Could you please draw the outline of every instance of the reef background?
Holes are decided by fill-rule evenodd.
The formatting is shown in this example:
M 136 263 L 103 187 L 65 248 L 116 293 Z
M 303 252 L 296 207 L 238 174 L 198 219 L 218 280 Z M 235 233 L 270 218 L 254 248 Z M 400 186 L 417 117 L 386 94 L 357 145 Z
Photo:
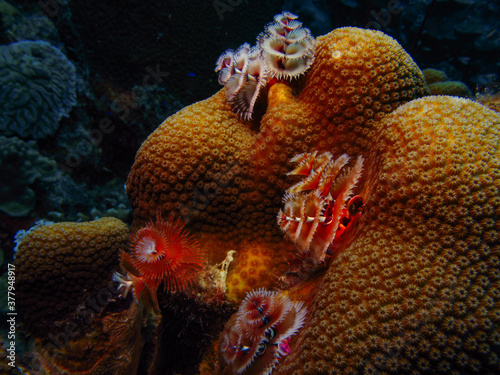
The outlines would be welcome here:
M 64 55 L 61 59 L 74 66 L 74 75 L 59 77 L 62 85 L 73 90 L 75 99 L 62 109 L 55 100 L 47 105 L 32 98 L 18 108 L 19 112 L 40 115 L 51 110 L 60 115 L 47 121 L 40 133 L 6 130 L 0 125 L 0 171 L 2 178 L 0 197 L 0 296 L 2 313 L 6 311 L 5 291 L 7 263 L 13 258 L 14 238 L 17 231 L 30 228 L 37 220 L 64 221 L 84 221 L 107 216 L 117 217 L 131 224 L 132 211 L 124 189 L 124 183 L 133 163 L 135 154 L 144 139 L 167 117 L 185 106 L 208 97 L 220 89 L 214 69 L 216 59 L 226 48 L 236 48 L 245 41 L 251 42 L 276 13 L 286 10 L 296 13 L 316 37 L 342 26 L 354 26 L 379 29 L 395 38 L 409 53 L 421 69 L 434 68 L 444 71 L 449 79 L 464 82 L 473 93 L 498 83 L 500 67 L 497 57 L 500 51 L 499 21 L 500 3 L 479 0 L 415 1 L 245 1 L 241 0 L 199 1 L 168 1 L 134 0 L 106 2 L 98 1 L 0 1 L 0 47 L 24 41 L 46 42 Z M 30 82 L 13 81 L 7 54 L 0 62 L 1 113 L 9 107 L 10 97 L 7 88 L 14 89 Z M 29 128 L 30 116 L 18 115 L 19 129 Z M 43 60 L 44 67 L 50 70 L 50 55 Z M 51 96 L 54 91 L 46 87 L 42 94 Z M 7 324 L 3 318 L 0 328 L 5 329 Z M 46 136 L 43 129 L 54 129 Z

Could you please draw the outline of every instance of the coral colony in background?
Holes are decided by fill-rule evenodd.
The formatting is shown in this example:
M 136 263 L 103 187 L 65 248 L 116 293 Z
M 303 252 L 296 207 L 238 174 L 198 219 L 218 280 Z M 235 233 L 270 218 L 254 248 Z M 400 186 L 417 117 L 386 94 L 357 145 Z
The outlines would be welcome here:
M 192 104 L 166 119 L 141 145 L 127 180 L 126 190 L 134 211 L 132 228 L 114 217 L 85 222 L 41 223 L 16 237 L 17 303 L 23 331 L 30 340 L 30 349 L 19 361 L 18 367 L 26 374 L 265 374 L 497 374 L 500 370 L 500 246 L 498 217 L 500 209 L 499 113 L 477 102 L 447 95 L 467 92 L 463 86 L 435 70 L 422 71 L 397 41 L 382 32 L 351 27 L 339 28 L 315 39 L 292 12 L 282 12 L 258 35 L 256 44 L 225 51 L 216 62 L 219 83 L 225 87 L 208 99 Z M 22 148 L 34 170 L 47 162 L 29 142 Z M 68 74 L 62 77 L 71 81 L 72 69 L 56 52 L 55 57 Z M 73 102 L 70 94 L 57 116 L 64 116 Z M 30 189 L 24 185 L 21 191 L 29 205 Z M 33 112 L 22 113 L 25 118 L 35 120 Z M 41 167 L 37 178 L 46 178 Z M 11 113 L 20 116 L 15 105 Z

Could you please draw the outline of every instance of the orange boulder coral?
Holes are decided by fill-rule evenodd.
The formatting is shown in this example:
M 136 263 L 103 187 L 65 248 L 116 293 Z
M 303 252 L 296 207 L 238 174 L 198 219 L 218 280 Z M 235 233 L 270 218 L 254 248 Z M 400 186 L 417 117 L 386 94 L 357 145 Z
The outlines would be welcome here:
M 118 250 L 127 246 L 128 238 L 128 227 L 117 218 L 103 218 L 92 222 L 76 223 L 61 223 L 36 226 L 26 233 L 17 246 L 14 264 L 16 271 L 16 304 L 23 317 L 24 328 L 34 331 L 47 330 L 53 322 L 69 313 L 73 312 L 80 303 L 110 282 L 113 271 L 118 265 Z
M 291 84 L 276 83 L 270 86 L 267 96 L 267 108 L 262 116 L 254 116 L 253 122 L 244 122 L 235 115 L 226 101 L 223 90 L 206 100 L 193 104 L 167 119 L 143 144 L 138 152 L 127 182 L 127 191 L 134 208 L 135 220 L 134 225 L 139 225 L 161 214 L 173 212 L 188 220 L 193 232 L 210 233 L 223 237 L 228 244 L 226 249 L 209 249 L 209 258 L 213 258 L 213 251 L 220 252 L 219 260 L 242 239 L 260 237 L 269 242 L 283 241 L 283 237 L 276 225 L 276 215 L 281 205 L 282 195 L 292 182 L 287 175 L 289 160 L 296 154 L 314 150 L 331 152 L 336 155 L 346 152 L 354 158 L 365 151 L 376 133 L 374 122 L 404 103 L 428 93 L 422 74 L 411 58 L 396 41 L 381 32 L 354 28 L 341 28 L 317 39 L 314 64 L 302 79 Z M 273 256 L 275 262 L 282 261 Z
M 366 202 L 363 213 L 350 243 L 346 243 L 339 256 L 333 260 L 312 302 L 310 318 L 276 374 L 376 374 L 421 374 L 428 373 L 461 374 L 498 373 L 500 366 L 500 255 L 499 229 L 500 199 L 500 151 L 498 147 L 500 132 L 500 115 L 470 100 L 441 96 L 434 96 L 413 101 L 401 107 L 375 125 L 378 136 L 373 138 L 365 158 L 368 162 L 361 190 Z

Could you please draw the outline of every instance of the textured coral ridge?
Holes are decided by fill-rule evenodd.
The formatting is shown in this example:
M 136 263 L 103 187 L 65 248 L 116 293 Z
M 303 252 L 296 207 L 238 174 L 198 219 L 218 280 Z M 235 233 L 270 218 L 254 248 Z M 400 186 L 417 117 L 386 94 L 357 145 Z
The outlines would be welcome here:
M 71 312 L 88 296 L 106 286 L 111 279 L 111 274 L 118 264 L 118 250 L 127 246 L 128 236 L 128 227 L 121 221 L 115 218 L 103 218 L 92 222 L 78 223 L 61 223 L 38 226 L 26 233 L 18 245 L 14 263 L 16 270 L 16 301 L 19 311 L 23 313 L 23 323 L 28 327 L 42 327 Z
M 397 374 L 497 374 L 500 368 L 500 245 L 498 236 L 500 207 L 499 115 L 483 106 L 465 99 L 441 96 L 433 96 L 413 101 L 399 108 L 377 125 L 379 136 L 373 139 L 371 152 L 365 158 L 373 161 L 373 166 L 366 168 L 365 192 L 366 204 L 357 228 L 357 236 L 332 263 L 313 301 L 311 319 L 299 335 L 296 345 L 302 349 L 287 356 L 277 372 L 281 374 Z
M 260 241 L 244 241 L 235 247 L 236 255 L 238 260 L 231 265 L 231 271 L 227 279 L 227 283 L 228 291 L 227 296 L 230 300 L 237 301 L 241 301 L 249 289 L 259 288 L 268 285 L 269 274 L 272 267 L 275 262 L 275 254 L 279 253 L 284 254 L 290 253 L 295 250 L 291 246 L 286 247 L 279 243 L 271 245 L 262 240 Z
M 135 225 L 152 220 L 159 211 L 163 215 L 172 211 L 188 220 L 193 230 L 224 235 L 229 240 L 239 241 L 243 238 L 263 237 L 268 241 L 283 239 L 276 225 L 276 214 L 280 208 L 283 193 L 291 184 L 291 178 L 286 175 L 289 169 L 289 160 L 296 154 L 313 150 L 329 151 L 336 156 L 346 152 L 355 160 L 374 136 L 373 123 L 406 101 L 425 95 L 427 91 L 422 74 L 414 62 L 396 41 L 381 32 L 351 28 L 341 28 L 317 39 L 315 60 L 301 83 L 301 88 L 278 83 L 270 86 L 267 109 L 259 124 L 242 122 L 231 110 L 222 90 L 210 98 L 187 107 L 167 119 L 143 144 L 138 152 L 127 182 L 127 191 L 134 209 Z

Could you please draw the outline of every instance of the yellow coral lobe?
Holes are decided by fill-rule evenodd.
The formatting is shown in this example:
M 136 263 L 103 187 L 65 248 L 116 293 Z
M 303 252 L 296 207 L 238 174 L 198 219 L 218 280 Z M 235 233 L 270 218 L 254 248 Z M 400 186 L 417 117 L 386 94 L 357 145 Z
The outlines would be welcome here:
M 377 124 L 379 134 L 371 143 L 373 166 L 366 169 L 365 190 L 366 203 L 355 238 L 332 263 L 313 301 L 311 320 L 299 334 L 294 350 L 278 369 L 277 374 L 304 373 L 355 373 L 385 371 L 402 374 L 422 374 L 431 369 L 440 369 L 444 373 L 497 373 L 499 364 L 500 320 L 498 313 L 500 304 L 500 249 L 498 215 L 500 211 L 500 164 L 498 142 L 500 131 L 500 115 L 470 100 L 441 96 L 433 96 L 412 101 L 400 107 Z
M 269 88 L 270 92 L 268 95 L 269 100 L 268 105 L 272 107 L 276 107 L 289 101 L 293 99 L 291 86 L 283 83 L 276 83 Z

